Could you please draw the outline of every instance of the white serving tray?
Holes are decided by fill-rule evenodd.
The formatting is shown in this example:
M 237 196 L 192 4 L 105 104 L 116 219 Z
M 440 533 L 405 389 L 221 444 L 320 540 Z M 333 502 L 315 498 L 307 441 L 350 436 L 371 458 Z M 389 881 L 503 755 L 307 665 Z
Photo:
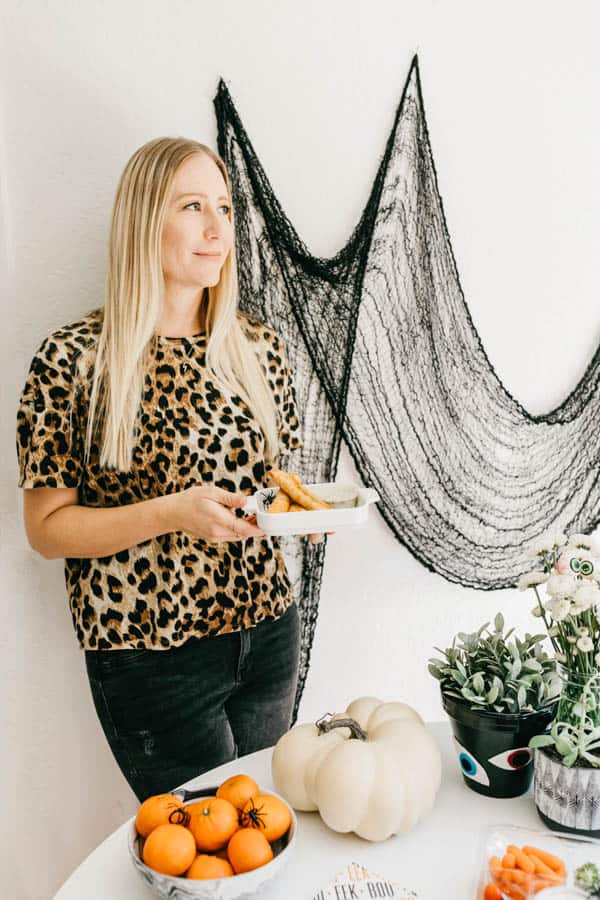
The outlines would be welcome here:
M 362 487 L 350 482 L 307 484 L 306 487 L 319 497 L 332 504 L 333 508 L 329 510 L 304 511 L 288 513 L 268 513 L 267 508 L 279 491 L 279 487 L 270 487 L 261 489 L 251 496 L 243 508 L 245 515 L 255 514 L 258 526 L 268 535 L 299 535 L 318 533 L 362 526 L 367 523 L 370 503 L 379 502 L 379 495 L 375 490 Z

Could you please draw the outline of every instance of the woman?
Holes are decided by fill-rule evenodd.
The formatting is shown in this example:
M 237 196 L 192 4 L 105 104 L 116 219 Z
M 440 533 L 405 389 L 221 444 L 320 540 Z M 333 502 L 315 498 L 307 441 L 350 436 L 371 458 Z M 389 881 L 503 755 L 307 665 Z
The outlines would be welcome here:
M 98 715 L 114 756 L 139 800 L 173 788 L 208 769 L 274 743 L 290 724 L 299 660 L 299 620 L 281 550 L 241 510 L 249 495 L 268 483 L 268 470 L 301 444 L 293 384 L 282 343 L 275 330 L 238 311 L 231 188 L 225 165 L 208 147 L 190 140 L 163 138 L 146 143 L 130 159 L 119 182 L 113 211 L 104 306 L 49 335 L 34 356 L 19 406 L 17 443 L 26 530 L 31 546 L 46 558 L 64 558 L 70 606 Z

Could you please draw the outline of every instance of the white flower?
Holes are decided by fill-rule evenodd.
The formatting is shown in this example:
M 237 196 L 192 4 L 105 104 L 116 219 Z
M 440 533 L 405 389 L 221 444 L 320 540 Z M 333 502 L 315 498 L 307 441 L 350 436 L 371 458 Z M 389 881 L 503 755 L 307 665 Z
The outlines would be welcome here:
M 536 605 L 536 606 L 532 608 L 531 613 L 534 617 L 541 617 L 543 613 L 543 611 L 540 607 Z
M 600 558 L 585 548 L 568 546 L 562 553 L 557 560 L 556 571 L 560 574 L 578 575 L 579 579 L 591 580 L 592 577 L 597 578 L 600 571 Z
M 589 629 L 586 627 L 581 627 L 577 629 L 580 637 L 584 637 L 589 636 Z
M 588 637 L 582 637 L 577 640 L 576 647 L 582 652 L 589 652 L 593 650 L 594 646 L 593 641 Z
M 585 582 L 580 584 L 575 593 L 572 600 L 573 606 L 573 613 L 576 615 L 592 608 L 595 604 L 600 603 L 600 589 L 594 582 Z
M 600 651 L 598 654 L 597 652 L 594 658 L 596 665 L 600 667 Z
M 547 603 L 547 608 L 554 622 L 562 622 L 571 612 L 571 605 L 568 600 L 559 598 L 554 598 Z
M 573 635 L 569 635 L 567 638 L 567 641 L 571 644 L 576 644 L 578 639 Z
M 555 637 L 559 635 L 560 631 L 558 627 L 554 626 L 554 627 L 550 628 L 548 632 L 549 636 L 551 637 Z
M 546 589 L 548 593 L 556 597 L 564 597 L 572 595 L 576 590 L 578 585 L 577 580 L 574 576 L 565 574 L 563 575 L 552 575 L 546 583 Z
M 561 653 L 556 653 L 555 656 L 556 660 L 560 663 L 566 663 L 567 659 L 565 654 Z
M 518 581 L 518 589 L 522 591 L 544 583 L 548 581 L 549 575 L 539 570 L 535 570 L 528 573 L 521 575 Z

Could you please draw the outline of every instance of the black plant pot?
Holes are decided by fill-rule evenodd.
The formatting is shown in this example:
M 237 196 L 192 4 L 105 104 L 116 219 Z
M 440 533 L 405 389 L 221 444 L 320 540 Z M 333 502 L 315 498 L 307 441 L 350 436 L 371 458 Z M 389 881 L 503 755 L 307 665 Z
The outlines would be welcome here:
M 486 796 L 501 798 L 509 798 L 522 795 L 530 788 L 533 774 L 533 751 L 528 748 L 529 741 L 533 736 L 543 733 L 553 718 L 556 702 L 536 711 L 523 713 L 501 713 L 472 709 L 469 703 L 446 695 L 442 692 L 442 702 L 451 722 L 459 763 L 465 784 L 471 789 Z

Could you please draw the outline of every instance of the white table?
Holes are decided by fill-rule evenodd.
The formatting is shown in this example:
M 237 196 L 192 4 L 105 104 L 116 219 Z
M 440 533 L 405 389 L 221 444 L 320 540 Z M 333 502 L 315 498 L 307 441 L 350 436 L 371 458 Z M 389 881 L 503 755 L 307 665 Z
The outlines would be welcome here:
M 451 738 L 449 722 L 427 725 L 443 753 L 442 785 L 432 814 L 408 834 L 395 836 L 382 843 L 370 843 L 354 835 L 334 833 L 325 826 L 317 813 L 298 813 L 298 837 L 295 851 L 283 872 L 260 896 L 266 900 L 310 900 L 351 862 L 359 863 L 369 870 L 418 893 L 419 900 L 475 900 L 483 834 L 489 825 L 510 824 L 544 830 L 536 811 L 531 793 L 512 800 L 491 799 L 480 795 L 464 786 Z M 125 823 L 93 851 L 66 881 L 53 900 L 149 900 L 154 896 L 136 873 L 128 855 L 127 838 L 129 823 Z M 220 783 L 232 774 L 243 772 L 252 776 L 264 790 L 274 789 L 271 777 L 271 748 L 241 758 L 204 774 L 185 785 L 191 789 Z

